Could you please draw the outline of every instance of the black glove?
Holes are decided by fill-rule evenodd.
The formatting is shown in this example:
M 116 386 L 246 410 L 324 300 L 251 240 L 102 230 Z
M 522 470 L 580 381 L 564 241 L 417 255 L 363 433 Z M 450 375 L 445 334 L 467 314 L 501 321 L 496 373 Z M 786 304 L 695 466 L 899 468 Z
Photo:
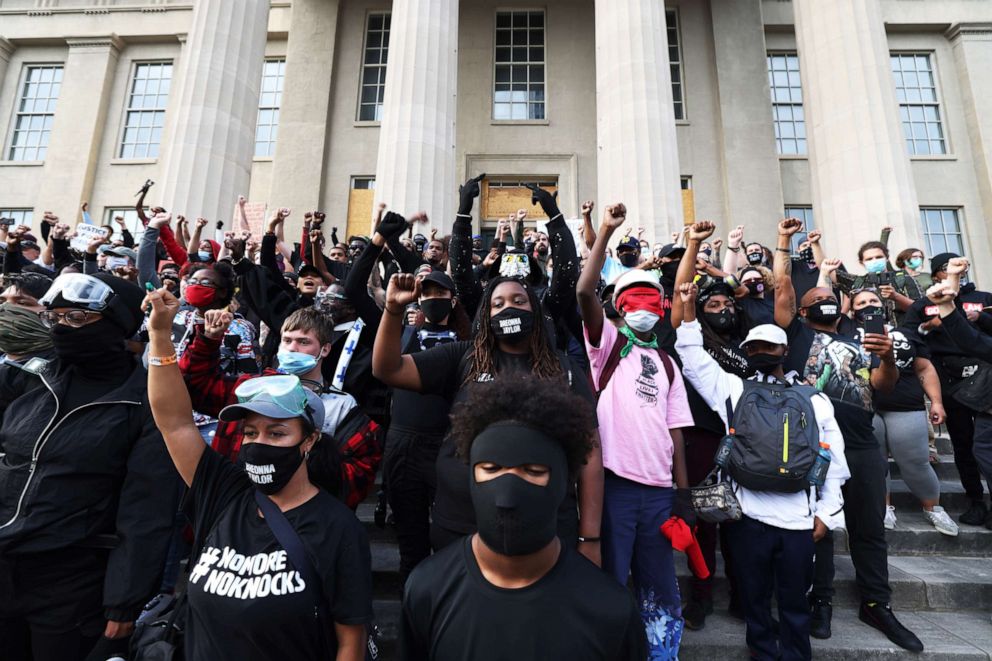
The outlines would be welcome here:
M 549 219 L 553 219 L 561 213 L 557 204 L 557 198 L 558 192 L 557 190 L 552 194 L 545 190 L 534 184 L 526 184 L 526 187 L 532 191 L 532 204 L 540 204 L 542 209 Z
M 408 227 L 406 219 L 400 215 L 394 212 L 388 211 L 380 222 L 376 230 L 381 235 L 388 241 L 390 239 L 403 233 Z
M 466 181 L 459 189 L 460 200 L 458 214 L 466 215 L 470 215 L 474 204 L 474 199 L 480 195 L 481 191 L 481 187 L 480 182 L 486 177 L 485 172 Z
M 677 488 L 676 491 L 676 499 L 672 510 L 671 515 L 680 518 L 691 528 L 696 524 L 696 513 L 691 500 L 690 489 Z
M 128 658 L 130 640 L 130 636 L 116 639 L 110 639 L 101 635 L 89 654 L 84 661 L 103 661 L 116 656 Z

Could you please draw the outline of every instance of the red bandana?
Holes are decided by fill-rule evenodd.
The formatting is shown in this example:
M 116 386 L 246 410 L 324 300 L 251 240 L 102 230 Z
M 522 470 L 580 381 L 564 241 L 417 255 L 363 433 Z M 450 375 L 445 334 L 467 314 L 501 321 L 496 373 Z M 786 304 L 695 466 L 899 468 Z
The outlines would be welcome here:
M 661 305 L 661 295 L 659 291 L 653 287 L 641 286 L 635 286 L 624 290 L 618 297 L 616 307 L 618 311 L 622 310 L 626 312 L 630 312 L 636 310 L 643 310 L 657 314 L 662 319 L 665 313 Z

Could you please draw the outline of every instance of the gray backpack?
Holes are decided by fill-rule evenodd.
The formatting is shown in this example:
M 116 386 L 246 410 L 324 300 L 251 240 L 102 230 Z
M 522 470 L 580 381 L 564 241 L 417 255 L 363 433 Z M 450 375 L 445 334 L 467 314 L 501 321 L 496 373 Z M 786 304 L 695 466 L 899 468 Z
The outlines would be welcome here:
M 812 405 L 812 398 L 819 392 L 806 384 L 792 386 L 745 380 L 743 392 L 728 424 L 734 441 L 731 447 L 727 469 L 731 477 L 740 485 L 751 490 L 790 493 L 800 492 L 810 487 L 808 476 L 819 451 L 819 432 Z

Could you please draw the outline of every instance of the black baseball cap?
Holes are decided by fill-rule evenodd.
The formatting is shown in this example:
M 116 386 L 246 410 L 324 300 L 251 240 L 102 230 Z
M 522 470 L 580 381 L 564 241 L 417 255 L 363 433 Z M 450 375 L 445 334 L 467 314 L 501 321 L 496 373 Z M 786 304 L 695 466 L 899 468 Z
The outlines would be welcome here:
M 931 258 L 931 275 L 935 275 L 939 271 L 945 270 L 947 265 L 951 259 L 961 257 L 955 253 L 945 252 L 946 253 L 941 253 Z
M 322 277 L 319 269 L 314 266 L 310 264 L 304 264 L 299 267 L 297 273 L 299 277 L 313 276 L 318 278 Z
M 451 292 L 453 295 L 456 291 L 455 285 L 451 277 L 447 275 L 444 271 L 438 270 L 432 270 L 429 274 L 424 277 L 422 283 L 431 282 Z
M 663 246 L 658 253 L 658 257 L 665 257 L 680 258 L 685 252 L 685 247 L 672 243 Z

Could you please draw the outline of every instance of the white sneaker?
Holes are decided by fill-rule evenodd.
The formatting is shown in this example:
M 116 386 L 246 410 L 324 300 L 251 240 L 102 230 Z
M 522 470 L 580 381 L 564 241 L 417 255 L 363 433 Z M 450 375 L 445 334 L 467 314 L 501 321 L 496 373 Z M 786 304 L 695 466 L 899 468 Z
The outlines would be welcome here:
M 935 528 L 939 532 L 945 535 L 956 537 L 959 532 L 958 526 L 951 518 L 941 506 L 934 506 L 931 512 L 924 510 L 924 516 Z
M 884 529 L 891 530 L 895 529 L 897 519 L 896 519 L 894 506 L 887 506 L 885 515 L 884 520 Z

